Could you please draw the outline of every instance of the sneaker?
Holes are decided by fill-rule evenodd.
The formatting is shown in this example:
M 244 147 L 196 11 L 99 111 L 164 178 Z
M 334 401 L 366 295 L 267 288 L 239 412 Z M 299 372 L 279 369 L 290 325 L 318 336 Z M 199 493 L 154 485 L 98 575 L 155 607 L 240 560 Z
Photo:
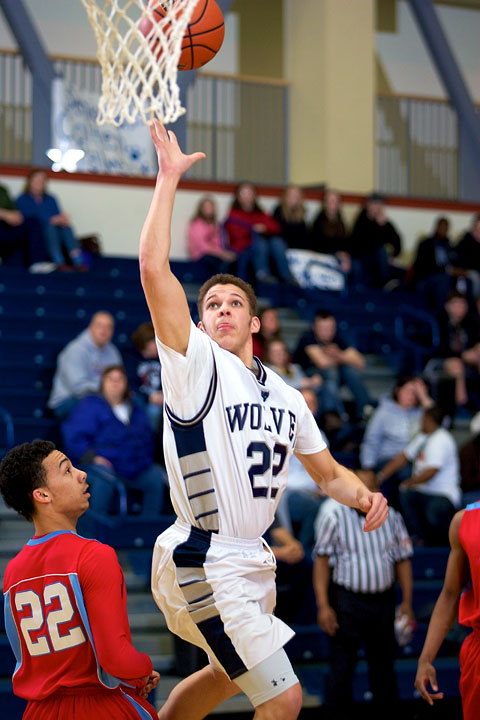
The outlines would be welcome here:
M 57 267 L 56 263 L 50 262 L 36 262 L 29 267 L 29 272 L 33 274 L 44 274 L 53 272 Z
M 73 266 L 65 263 L 57 266 L 57 270 L 61 272 L 73 272 L 74 270 Z

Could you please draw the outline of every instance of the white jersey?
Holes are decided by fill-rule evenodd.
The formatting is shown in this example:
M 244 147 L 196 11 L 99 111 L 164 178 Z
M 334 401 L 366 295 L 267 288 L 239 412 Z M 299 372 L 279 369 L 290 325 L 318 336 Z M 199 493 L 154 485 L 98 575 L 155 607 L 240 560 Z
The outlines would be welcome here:
M 192 323 L 187 351 L 185 357 L 156 340 L 162 367 L 162 383 L 165 403 L 164 450 L 173 506 L 180 520 L 192 526 L 229 536 L 249 539 L 261 536 L 272 523 L 278 502 L 287 482 L 289 460 L 293 452 L 311 454 L 324 450 L 326 445 L 301 393 L 290 387 L 274 372 L 266 368 L 257 360 L 257 374 L 248 369 L 238 357 L 222 348 Z

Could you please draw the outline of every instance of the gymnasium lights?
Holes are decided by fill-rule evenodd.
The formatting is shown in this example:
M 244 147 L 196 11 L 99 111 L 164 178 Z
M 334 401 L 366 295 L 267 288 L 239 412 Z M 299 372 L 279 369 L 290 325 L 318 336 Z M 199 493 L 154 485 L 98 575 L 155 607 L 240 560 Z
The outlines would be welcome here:
M 85 156 L 85 152 L 81 149 L 75 148 L 69 148 L 65 150 L 58 148 L 50 148 L 46 153 L 47 157 L 52 161 L 52 171 L 57 172 L 64 170 L 71 173 L 76 171 L 78 162 Z

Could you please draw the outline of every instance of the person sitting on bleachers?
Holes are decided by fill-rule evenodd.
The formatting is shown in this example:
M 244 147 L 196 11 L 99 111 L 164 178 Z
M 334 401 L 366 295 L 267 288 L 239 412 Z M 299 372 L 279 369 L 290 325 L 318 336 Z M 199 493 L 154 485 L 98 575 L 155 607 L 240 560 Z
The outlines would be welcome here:
M 465 233 L 455 248 L 456 254 L 456 259 L 455 263 L 457 267 L 465 271 L 472 284 L 474 297 L 480 297 L 480 214 L 476 214 L 472 221 L 471 229 Z
M 264 359 L 266 345 L 273 340 L 283 340 L 280 318 L 277 309 L 273 307 L 268 306 L 261 309 L 258 315 L 260 322 L 260 327 L 259 332 L 252 335 L 253 349 L 253 354 L 261 360 Z
M 317 372 L 323 377 L 322 394 L 322 411 L 326 412 L 332 410 L 338 412 L 341 417 L 346 419 L 345 407 L 340 396 L 340 387 L 344 384 L 348 386 L 354 398 L 356 414 L 356 418 L 363 418 L 371 409 L 371 400 L 360 373 L 365 366 L 365 360 L 362 354 L 345 340 L 338 331 L 335 318 L 329 310 L 319 310 L 315 315 L 311 330 L 303 334 L 298 343 L 294 356 L 294 361 L 299 363 L 307 372 L 312 371 Z
M 296 285 L 290 270 L 286 254 L 287 245 L 281 234 L 281 225 L 270 215 L 262 210 L 258 203 L 256 190 L 251 183 L 241 183 L 236 189 L 234 199 L 225 224 L 229 249 L 234 251 L 237 256 L 237 275 L 244 280 L 249 280 L 249 269 L 252 265 L 257 282 L 270 283 L 275 282 L 279 279 L 290 284 Z M 271 272 L 277 273 L 275 277 Z
M 340 204 L 340 196 L 338 192 L 326 189 L 324 193 L 322 207 L 319 213 L 314 220 L 310 233 L 310 248 L 317 252 L 332 255 L 336 257 L 340 264 L 340 269 L 345 273 L 349 273 L 351 269 L 351 257 L 347 249 L 347 230 L 342 216 Z
M 286 345 L 284 341 L 280 339 L 273 339 L 267 342 L 263 358 L 264 363 L 282 377 L 286 383 L 298 390 L 307 389 L 311 389 L 315 392 L 319 390 L 323 382 L 322 377 L 317 373 L 313 375 L 307 375 L 299 364 L 290 362 L 290 356 Z
M 111 365 L 123 364 L 120 352 L 111 341 L 114 333 L 114 319 L 110 313 L 104 311 L 100 311 L 94 314 L 87 329 L 70 342 L 66 346 L 58 355 L 52 390 L 48 402 L 48 407 L 52 410 L 56 417 L 62 420 L 66 418 L 82 396 L 99 391 L 101 374 L 104 368 Z
M 438 318 L 440 334 L 440 344 L 436 353 L 444 373 L 454 381 L 454 402 L 456 406 L 464 406 L 473 401 L 473 394 L 478 393 L 480 358 L 480 320 L 478 314 L 470 309 L 466 296 L 458 291 L 452 291 L 449 295 L 443 309 Z
M 277 593 L 275 611 L 275 615 L 287 623 L 300 622 L 306 624 L 315 620 L 315 601 L 313 596 L 312 577 L 312 563 L 311 556 L 305 553 L 303 546 L 292 534 L 277 512 L 273 523 L 265 534 L 268 543 L 276 560 L 276 587 Z
M 307 556 L 311 557 L 315 540 L 315 532 L 314 528 L 319 508 L 326 496 L 305 469 L 300 461 L 293 455 L 290 461 L 288 484 L 280 500 L 277 511 L 280 518 L 291 533 L 302 545 Z M 300 391 L 304 397 L 308 407 L 317 420 L 319 410 L 319 403 L 316 393 L 308 388 Z M 329 447 L 328 439 L 322 431 L 322 436 Z
M 400 483 L 400 508 L 410 534 L 416 544 L 437 546 L 448 544 L 448 530 L 450 522 L 461 501 L 459 461 L 457 448 L 454 438 L 442 425 L 445 415 L 441 408 L 434 406 L 425 410 L 422 417 L 421 431 L 409 442 L 405 448 L 386 464 L 381 473 L 383 480 L 390 478 L 408 463 L 412 463 L 412 471 L 410 477 Z
M 394 226 L 388 219 L 386 215 L 383 195 L 372 193 L 366 199 L 365 207 L 360 211 L 355 221 L 348 246 L 352 259 L 352 272 L 354 284 L 359 284 L 374 288 L 377 287 L 382 288 L 391 280 L 396 278 L 391 261 L 401 253 L 401 238 Z
M 273 216 L 276 221 L 280 224 L 282 236 L 289 248 L 308 249 L 309 245 L 308 229 L 306 221 L 306 211 L 302 189 L 295 185 L 288 185 L 283 191 L 279 205 L 274 209 Z
M 217 212 L 214 200 L 209 196 L 205 196 L 199 202 L 194 215 L 188 226 L 188 249 L 190 258 L 195 261 L 201 261 L 212 274 L 229 272 L 232 264 L 236 259 L 236 253 L 224 247 L 220 225 L 217 220 Z
M 57 199 L 46 192 L 47 180 L 47 174 L 43 168 L 32 169 L 27 177 L 23 193 L 16 199 L 16 206 L 26 219 L 35 219 L 40 223 L 45 245 L 52 261 L 56 264 L 57 269 L 64 270 L 72 269 L 70 262 L 76 270 L 83 271 L 88 269 L 83 263 L 81 250 L 70 225 L 69 216 L 60 209 Z M 65 262 L 64 249 L 68 257 L 69 263 Z
M 403 377 L 398 379 L 390 395 L 381 399 L 379 404 L 368 421 L 360 450 L 360 461 L 363 469 L 377 473 L 377 481 L 381 485 L 383 494 L 387 497 L 389 504 L 398 509 L 399 504 L 398 493 L 398 483 L 409 475 L 409 468 L 405 467 L 402 471 L 390 477 L 388 481 L 383 481 L 381 470 L 389 461 L 403 449 L 419 430 L 423 409 L 433 406 L 433 401 L 423 380 L 417 377 Z
M 352 699 L 353 678 L 359 651 L 363 646 L 369 669 L 370 691 L 373 699 L 368 713 L 371 718 L 398 718 L 398 692 L 394 666 L 396 651 L 394 628 L 396 605 L 395 581 L 398 580 L 401 590 L 400 614 L 406 616 L 407 622 L 413 622 L 412 597 L 412 544 L 400 514 L 391 508 L 384 528 L 369 535 L 363 531 L 365 516 L 358 511 L 327 498 L 321 507 L 317 524 L 317 537 L 314 553 L 314 570 L 313 579 L 318 611 L 318 624 L 330 637 L 331 658 L 326 697 L 327 719 L 332 720 L 352 720 L 356 715 Z M 359 471 L 359 475 L 370 489 L 374 489 L 374 477 Z
M 161 366 L 156 345 L 154 328 L 152 322 L 145 322 L 138 326 L 131 338 L 138 354 L 135 370 L 135 381 L 133 388 L 145 402 L 145 408 L 154 432 L 158 432 L 163 412 L 163 396 L 161 380 Z
M 40 223 L 33 219 L 25 219 L 21 212 L 17 209 L 6 188 L 0 184 L 0 264 L 7 266 L 31 267 L 45 260 L 45 252 Z
M 456 264 L 456 252 L 452 245 L 448 235 L 450 222 L 447 217 L 439 217 L 435 223 L 433 233 L 421 241 L 417 248 L 416 257 L 411 270 L 411 282 L 418 293 L 425 295 L 428 305 L 437 312 L 443 305 L 449 292 L 455 289 L 457 281 Z
M 165 486 L 165 474 L 161 467 L 153 462 L 154 439 L 149 420 L 142 406 L 131 397 L 125 370 L 122 365 L 114 365 L 104 369 L 98 395 L 90 395 L 82 399 L 62 424 L 62 433 L 66 452 L 73 462 L 86 470 L 92 488 L 91 509 L 108 515 L 116 492 L 115 481 L 123 483 L 126 487 L 141 491 L 143 496 L 141 514 L 143 518 L 155 519 L 160 514 L 163 506 Z

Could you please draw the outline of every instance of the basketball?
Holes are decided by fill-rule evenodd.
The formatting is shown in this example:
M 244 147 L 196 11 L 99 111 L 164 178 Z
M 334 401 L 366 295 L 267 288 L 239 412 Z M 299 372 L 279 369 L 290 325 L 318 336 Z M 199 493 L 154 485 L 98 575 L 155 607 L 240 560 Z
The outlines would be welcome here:
M 223 42 L 225 29 L 222 11 L 215 0 L 198 0 L 182 40 L 181 53 L 178 64 L 178 70 L 185 71 L 200 68 L 212 59 L 219 50 Z M 154 2 L 153 12 L 158 21 L 166 15 L 166 10 L 161 2 Z M 151 30 L 153 24 L 147 17 L 140 22 L 140 29 L 143 35 L 147 36 Z M 158 41 L 152 47 L 153 52 Z

